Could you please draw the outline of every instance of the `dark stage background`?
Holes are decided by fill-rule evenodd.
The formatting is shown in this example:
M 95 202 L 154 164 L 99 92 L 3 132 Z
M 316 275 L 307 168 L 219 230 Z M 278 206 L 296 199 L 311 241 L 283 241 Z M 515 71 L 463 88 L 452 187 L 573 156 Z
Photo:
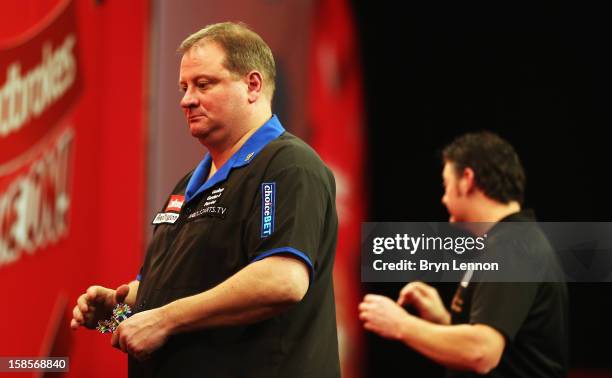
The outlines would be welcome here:
M 456 136 L 465 132 L 486 129 L 496 132 L 510 141 L 521 156 L 528 178 L 526 206 L 533 208 L 541 221 L 612 221 L 608 173 L 610 169 L 608 130 L 611 124 L 611 59 L 608 52 L 612 32 L 604 11 L 581 3 L 545 5 L 506 3 L 480 5 L 407 3 L 399 9 L 397 3 L 353 1 L 364 69 L 369 155 L 366 177 L 370 198 L 368 221 L 400 221 L 447 220 L 447 213 L 439 201 L 442 195 L 440 149 Z M 612 284 L 570 284 L 570 360 L 574 373 L 585 368 L 612 371 L 608 343 L 612 338 L 610 321 Z M 439 376 L 442 370 L 401 345 L 367 335 L 368 376 Z M 383 293 L 395 298 L 403 284 L 377 284 L 364 287 L 367 292 Z M 439 286 L 448 303 L 455 285 Z

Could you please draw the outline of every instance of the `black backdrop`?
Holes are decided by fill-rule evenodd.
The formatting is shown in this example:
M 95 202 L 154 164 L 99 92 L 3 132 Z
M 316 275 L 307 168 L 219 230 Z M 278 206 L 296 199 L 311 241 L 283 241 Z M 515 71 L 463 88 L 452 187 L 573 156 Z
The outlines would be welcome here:
M 368 154 L 367 183 L 370 196 L 368 221 L 400 221 L 447 220 L 447 215 L 439 200 L 442 196 L 440 149 L 456 136 L 468 131 L 487 129 L 498 133 L 514 145 L 522 159 L 528 178 L 526 206 L 533 208 L 541 221 L 612 221 L 610 187 L 610 150 L 607 130 L 612 124 L 612 60 L 609 56 L 611 29 L 604 10 L 590 7 L 582 3 L 541 5 L 493 2 L 475 5 L 411 2 L 353 1 L 365 79 Z M 611 310 L 612 284 L 570 284 L 571 367 L 611 368 L 608 342 L 612 339 Z M 442 370 L 401 345 L 367 335 L 368 376 L 438 376 Z M 364 291 L 396 296 L 402 284 L 364 285 Z M 444 285 L 439 288 L 448 301 L 454 289 L 454 285 Z

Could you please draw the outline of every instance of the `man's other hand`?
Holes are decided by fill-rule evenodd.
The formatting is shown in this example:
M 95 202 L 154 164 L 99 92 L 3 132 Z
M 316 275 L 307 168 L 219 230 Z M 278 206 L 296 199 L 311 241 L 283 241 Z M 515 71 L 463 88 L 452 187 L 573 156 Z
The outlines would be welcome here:
M 365 329 L 376 333 L 382 337 L 397 340 L 402 340 L 406 318 L 412 316 L 395 302 L 389 298 L 381 295 L 368 294 L 364 298 L 363 302 L 359 306 L 359 317 L 362 322 Z
M 415 281 L 408 284 L 401 290 L 397 302 L 400 306 L 413 305 L 419 313 L 420 317 L 431 322 L 444 325 L 450 325 L 450 315 L 444 306 L 442 301 L 436 289 L 420 281 Z
M 130 289 L 128 285 L 121 285 L 115 290 L 99 286 L 90 286 L 85 293 L 79 296 L 76 305 L 73 310 L 73 317 L 70 324 L 71 328 L 75 331 L 80 325 L 90 329 L 95 329 L 99 320 L 107 320 L 111 317 L 113 309 L 117 303 L 122 303 L 128 295 Z

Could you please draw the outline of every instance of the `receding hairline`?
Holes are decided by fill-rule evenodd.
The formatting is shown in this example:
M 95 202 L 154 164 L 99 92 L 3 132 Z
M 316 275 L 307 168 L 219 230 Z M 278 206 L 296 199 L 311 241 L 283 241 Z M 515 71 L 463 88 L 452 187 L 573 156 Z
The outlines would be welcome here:
M 212 44 L 216 45 L 220 48 L 227 54 L 227 52 L 224 46 L 209 36 L 205 36 L 193 42 L 188 45 L 183 46 L 183 44 L 177 49 L 177 53 L 184 55 L 191 51 L 195 49 L 201 48 L 208 44 Z
M 206 37 L 199 40 L 183 51 L 181 50 L 177 50 L 177 53 L 180 53 L 184 57 L 188 54 L 204 48 L 208 46 L 216 46 L 223 54 L 223 63 L 225 64 L 227 60 L 228 56 L 228 52 L 224 46 L 220 43 L 210 38 Z
M 244 22 L 223 22 L 219 23 L 211 24 L 193 33 L 183 40 L 177 49 L 178 53 L 183 54 L 190 50 L 192 47 L 208 42 L 217 42 L 224 50 L 225 48 L 222 44 L 214 40 L 224 34 L 219 31 L 230 31 L 236 34 L 249 34 L 253 37 L 259 39 L 265 43 L 263 39 Z
M 208 25 L 185 38 L 176 51 L 184 56 L 192 50 L 211 44 L 216 45 L 224 54 L 222 65 L 233 74 L 241 76 L 253 71 L 260 73 L 265 82 L 264 90 L 272 100 L 276 86 L 276 64 L 271 48 L 260 35 L 243 22 L 222 22 Z

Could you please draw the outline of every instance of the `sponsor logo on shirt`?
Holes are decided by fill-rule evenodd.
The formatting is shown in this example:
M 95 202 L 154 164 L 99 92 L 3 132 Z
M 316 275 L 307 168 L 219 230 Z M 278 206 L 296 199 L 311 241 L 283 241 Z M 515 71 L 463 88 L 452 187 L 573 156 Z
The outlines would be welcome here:
M 275 199 L 275 183 L 262 183 L 261 189 L 262 193 L 262 211 L 261 234 L 261 238 L 265 238 L 270 236 L 274 230 Z
M 224 190 L 224 188 L 220 188 L 213 190 L 211 193 L 211 195 L 207 196 L 206 201 L 203 206 L 210 206 L 216 204 L 218 199 L 221 197 Z
M 152 223 L 155 225 L 164 223 L 173 224 L 176 222 L 179 217 L 179 214 L 171 212 L 172 213 L 158 213 Z
M 227 211 L 227 208 L 222 206 L 209 206 L 198 210 L 194 212 L 188 216 L 188 219 L 193 219 L 197 217 L 206 215 L 209 216 L 221 218 L 225 218 L 225 215 Z
M 180 212 L 185 200 L 185 199 L 184 195 L 172 195 L 165 210 L 165 212 Z

